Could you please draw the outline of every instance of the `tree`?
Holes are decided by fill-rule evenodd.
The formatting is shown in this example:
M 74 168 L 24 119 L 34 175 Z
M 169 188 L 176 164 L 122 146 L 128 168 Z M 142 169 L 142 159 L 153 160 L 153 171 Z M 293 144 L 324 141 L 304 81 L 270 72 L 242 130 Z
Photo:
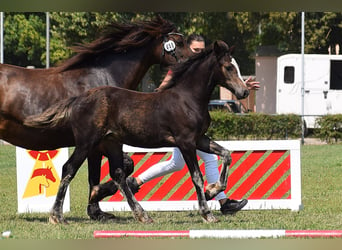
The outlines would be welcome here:
M 306 13 L 306 27 L 305 25 L 306 33 L 306 44 L 305 53 L 328 53 L 329 46 L 333 47 L 337 44 L 342 45 L 342 13 L 337 13 L 327 12 L 323 13 L 319 12 L 320 13 Z
M 73 55 L 72 46 L 78 43 L 90 42 L 96 38 L 104 26 L 114 21 L 132 20 L 139 14 L 133 13 L 124 13 L 108 12 L 104 13 L 90 12 L 54 12 L 50 14 L 50 64 L 53 66 Z M 38 68 L 45 66 L 46 46 L 46 15 L 43 11 L 39 13 L 5 13 L 4 30 L 4 59 L 5 63 L 21 66 L 25 66 L 32 65 Z
M 13 13 L 9 14 L 5 13 L 4 28 L 4 61 L 9 64 L 24 66 L 32 65 L 38 67 L 42 67 L 45 63 L 42 57 L 45 59 L 44 50 L 45 52 L 45 13 Z
M 236 48 L 234 56 L 239 63 L 243 74 L 254 74 L 254 56 L 258 46 L 269 45 L 274 45 L 284 53 L 300 53 L 301 25 L 301 14 L 296 12 L 162 12 L 158 13 L 150 12 L 137 13 L 117 12 L 51 12 L 50 17 L 50 64 L 53 66 L 73 55 L 72 46 L 78 43 L 89 42 L 97 38 L 105 26 L 113 22 L 118 22 L 150 19 L 158 14 L 174 23 L 180 32 L 186 36 L 192 33 L 202 34 L 206 39 L 207 44 L 219 39 L 226 42 L 231 46 L 235 44 Z M 45 13 L 5 13 L 5 35 L 5 63 L 24 66 L 31 65 L 38 67 L 45 67 Z M 325 12 L 311 12 L 306 14 L 306 20 L 305 30 L 306 34 L 305 47 L 305 53 L 328 53 L 328 47 L 342 42 L 342 13 Z

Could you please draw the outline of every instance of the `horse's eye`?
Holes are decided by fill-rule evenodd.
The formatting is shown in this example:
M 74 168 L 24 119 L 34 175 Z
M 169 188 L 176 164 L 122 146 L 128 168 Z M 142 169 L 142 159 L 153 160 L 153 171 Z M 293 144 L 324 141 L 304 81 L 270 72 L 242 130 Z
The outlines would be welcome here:
M 232 71 L 234 67 L 232 66 L 234 65 L 229 64 L 231 65 L 226 66 L 226 70 L 228 71 Z
M 181 47 L 184 46 L 184 42 L 182 38 L 172 37 L 170 37 L 170 40 L 174 41 L 176 45 L 177 46 Z
M 180 47 L 184 45 L 183 42 L 184 41 L 176 41 L 176 45 Z

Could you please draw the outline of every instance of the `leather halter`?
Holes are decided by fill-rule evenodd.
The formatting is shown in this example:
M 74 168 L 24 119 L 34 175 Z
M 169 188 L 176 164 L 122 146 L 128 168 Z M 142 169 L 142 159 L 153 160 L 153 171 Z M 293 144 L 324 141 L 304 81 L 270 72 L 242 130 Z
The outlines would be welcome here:
M 172 35 L 178 35 L 183 37 L 184 35 L 180 33 L 172 32 L 169 33 L 163 37 L 163 48 L 161 54 L 161 58 L 165 56 L 165 53 L 167 53 L 174 57 L 175 58 L 178 63 L 179 61 L 177 57 L 176 52 L 177 47 L 174 41 L 169 39 L 169 36 Z

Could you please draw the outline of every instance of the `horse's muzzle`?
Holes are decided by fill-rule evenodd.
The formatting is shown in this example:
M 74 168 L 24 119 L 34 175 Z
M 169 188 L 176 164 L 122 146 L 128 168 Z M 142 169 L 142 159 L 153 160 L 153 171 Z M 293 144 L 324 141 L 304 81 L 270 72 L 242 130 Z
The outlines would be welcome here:
M 243 94 L 244 97 L 241 99 L 247 98 L 249 95 L 249 90 L 246 89 Z
M 237 98 L 237 99 L 241 100 L 239 99 L 244 99 L 248 97 L 249 95 L 249 90 L 245 89 L 247 90 L 244 90 L 243 92 L 239 94 L 236 93 L 235 95 Z

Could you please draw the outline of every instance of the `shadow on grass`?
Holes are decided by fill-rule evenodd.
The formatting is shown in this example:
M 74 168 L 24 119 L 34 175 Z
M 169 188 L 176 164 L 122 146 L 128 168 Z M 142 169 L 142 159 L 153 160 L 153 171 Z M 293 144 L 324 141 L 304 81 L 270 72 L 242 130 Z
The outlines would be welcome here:
M 93 220 L 87 217 L 68 216 L 64 216 L 64 217 L 70 225 L 71 224 L 81 223 L 82 224 L 97 224 L 95 223 L 102 224 L 127 224 L 131 223 L 135 221 L 133 217 L 121 217 L 115 216 L 115 218 L 106 220 Z M 44 223 L 53 224 L 49 222 L 49 215 L 44 216 L 40 215 L 34 215 L 30 214 L 28 215 L 19 215 L 19 219 L 29 222 L 42 223 Z M 11 216 L 14 217 L 10 219 L 17 220 L 18 216 Z

